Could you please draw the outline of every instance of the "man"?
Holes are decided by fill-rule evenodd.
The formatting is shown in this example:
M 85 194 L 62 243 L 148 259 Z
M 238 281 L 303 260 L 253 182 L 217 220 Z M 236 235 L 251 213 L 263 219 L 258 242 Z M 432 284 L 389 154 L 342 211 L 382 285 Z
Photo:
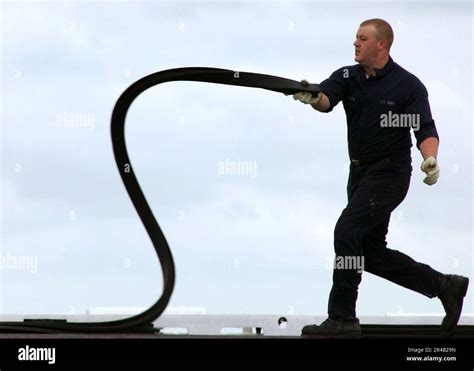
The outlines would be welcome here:
M 441 325 L 442 334 L 452 334 L 460 317 L 463 301 L 469 282 L 468 278 L 456 275 L 445 275 L 424 264 L 417 262 L 401 252 L 387 248 L 386 237 L 391 212 L 401 203 L 407 194 L 412 170 L 410 150 L 412 146 L 410 128 L 414 130 L 417 146 L 424 160 L 420 169 L 427 174 L 424 181 L 429 186 L 437 182 L 440 172 L 437 160 L 439 137 L 430 110 L 427 90 L 418 78 L 395 63 L 389 54 L 393 39 L 392 27 L 382 19 L 371 19 L 363 22 L 358 29 L 355 42 L 355 60 L 358 64 L 340 68 L 320 84 L 321 91 L 315 98 L 309 93 L 301 92 L 294 95 L 294 99 L 310 105 L 319 112 L 329 112 L 342 100 L 346 115 L 348 128 L 348 144 L 351 163 L 347 189 L 348 203 L 337 222 L 334 233 L 335 260 L 343 264 L 335 264 L 333 272 L 333 285 L 329 296 L 328 317 L 322 324 L 305 326 L 302 330 L 302 335 L 357 335 L 361 333 L 359 321 L 356 316 L 356 301 L 362 270 L 347 262 L 363 262 L 364 270 L 431 298 L 438 297 L 443 304 L 446 314 Z

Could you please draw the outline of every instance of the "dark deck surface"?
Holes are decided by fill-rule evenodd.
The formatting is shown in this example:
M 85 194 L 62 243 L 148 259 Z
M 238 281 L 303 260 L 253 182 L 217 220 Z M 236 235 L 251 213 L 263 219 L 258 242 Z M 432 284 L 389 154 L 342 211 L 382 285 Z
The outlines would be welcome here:
M 189 335 L 185 334 L 181 335 L 161 334 L 158 330 L 154 333 L 13 333 L 0 333 L 0 339 L 154 339 L 158 340 L 163 339 L 224 339 L 228 338 L 249 339 L 296 339 L 300 336 L 265 336 L 265 334 L 243 335 Z M 440 326 L 434 325 L 384 325 L 380 324 L 374 325 L 367 324 L 361 325 L 362 331 L 360 338 L 447 338 L 440 333 Z M 451 338 L 470 338 L 474 339 L 474 326 L 466 325 L 459 325 Z

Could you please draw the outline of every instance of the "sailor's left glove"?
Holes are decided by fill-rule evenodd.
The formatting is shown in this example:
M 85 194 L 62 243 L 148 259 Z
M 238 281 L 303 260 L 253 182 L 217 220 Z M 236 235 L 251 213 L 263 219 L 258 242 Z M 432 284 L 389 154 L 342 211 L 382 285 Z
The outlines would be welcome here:
M 427 174 L 423 181 L 428 185 L 432 185 L 436 183 L 439 177 L 440 169 L 437 163 L 437 159 L 433 156 L 429 156 L 426 160 L 425 159 L 421 165 L 421 170 Z

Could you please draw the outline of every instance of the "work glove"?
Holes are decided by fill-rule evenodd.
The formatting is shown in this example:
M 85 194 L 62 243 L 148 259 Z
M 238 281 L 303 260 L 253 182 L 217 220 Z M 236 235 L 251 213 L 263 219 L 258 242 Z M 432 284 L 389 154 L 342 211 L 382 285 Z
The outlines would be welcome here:
M 322 98 L 322 94 L 323 93 L 319 92 L 316 97 L 313 97 L 312 93 L 308 92 L 298 92 L 293 95 L 294 100 L 298 100 L 303 103 L 313 105 L 318 103 Z M 306 80 L 302 80 L 301 83 L 305 85 L 309 85 L 309 82 Z
M 434 156 L 431 156 L 422 162 L 421 166 L 421 170 L 427 174 L 423 181 L 428 185 L 432 185 L 436 183 L 439 177 L 440 169 Z

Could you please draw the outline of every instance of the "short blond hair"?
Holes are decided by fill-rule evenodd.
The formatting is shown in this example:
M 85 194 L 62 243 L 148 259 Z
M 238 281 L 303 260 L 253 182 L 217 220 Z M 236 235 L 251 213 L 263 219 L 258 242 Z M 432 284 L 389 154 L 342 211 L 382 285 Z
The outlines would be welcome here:
M 366 20 L 359 25 L 362 27 L 366 26 L 371 25 L 375 26 L 376 32 L 376 39 L 379 40 L 385 39 L 387 43 L 387 49 L 389 52 L 393 42 L 394 38 L 394 34 L 392 28 L 389 23 L 382 19 L 376 18 L 372 19 Z

